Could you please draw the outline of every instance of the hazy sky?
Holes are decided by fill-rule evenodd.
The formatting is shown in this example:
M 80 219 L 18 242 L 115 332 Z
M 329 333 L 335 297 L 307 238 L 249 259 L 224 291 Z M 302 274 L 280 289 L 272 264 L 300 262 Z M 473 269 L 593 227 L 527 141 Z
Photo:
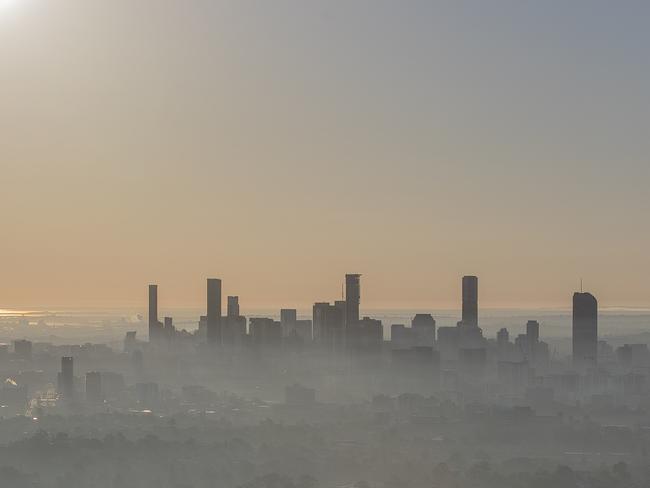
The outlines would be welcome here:
M 0 307 L 145 304 L 146 284 L 157 281 L 165 306 L 202 305 L 206 276 L 222 277 L 225 294 L 240 294 L 243 312 L 247 307 L 300 306 L 338 297 L 344 272 L 363 272 L 362 304 L 367 307 L 457 307 L 462 274 L 478 274 L 482 306 L 567 306 L 581 276 L 604 306 L 650 306 L 649 254 L 650 168 L 650 1 L 369 1 L 0 0 Z

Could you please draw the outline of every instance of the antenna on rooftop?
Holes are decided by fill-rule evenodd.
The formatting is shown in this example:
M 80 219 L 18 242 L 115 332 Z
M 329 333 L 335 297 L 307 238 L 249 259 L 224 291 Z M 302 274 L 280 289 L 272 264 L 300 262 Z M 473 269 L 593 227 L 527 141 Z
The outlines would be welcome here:
M 583 280 L 584 279 L 580 278 L 580 292 L 583 293 Z

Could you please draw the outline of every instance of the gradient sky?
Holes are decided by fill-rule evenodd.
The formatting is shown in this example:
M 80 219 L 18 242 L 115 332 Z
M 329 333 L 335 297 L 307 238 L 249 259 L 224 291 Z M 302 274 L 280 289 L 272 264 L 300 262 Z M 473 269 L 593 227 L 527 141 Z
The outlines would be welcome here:
M 483 307 L 567 307 L 581 277 L 603 306 L 650 306 L 649 254 L 650 174 L 650 1 L 342 1 L 0 0 L 0 307 L 145 304 L 146 284 L 157 281 L 165 306 L 203 305 L 205 277 L 222 277 L 225 294 L 239 294 L 243 307 L 309 306 L 313 301 L 337 299 L 344 272 L 363 272 L 363 307 L 458 307 L 461 275 L 479 274 Z

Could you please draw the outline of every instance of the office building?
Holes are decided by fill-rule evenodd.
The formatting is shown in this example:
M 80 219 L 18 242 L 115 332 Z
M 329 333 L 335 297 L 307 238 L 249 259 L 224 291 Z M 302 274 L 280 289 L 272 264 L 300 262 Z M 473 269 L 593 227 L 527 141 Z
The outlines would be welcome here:
M 207 281 L 207 343 L 215 345 L 221 343 L 221 301 L 222 297 L 221 293 L 221 279 L 208 278 Z
M 323 346 L 332 349 L 342 348 L 345 344 L 345 320 L 346 302 L 342 301 L 337 301 L 334 305 L 324 302 L 315 303 L 313 307 L 313 318 L 314 340 Z
M 313 341 L 312 320 L 308 319 L 297 319 L 295 325 L 295 329 L 296 335 L 302 339 L 303 343 L 307 343 Z
M 538 321 L 534 320 L 528 320 L 526 326 L 526 334 L 529 345 L 539 343 L 539 325 Z
M 356 324 L 359 320 L 360 314 L 360 274 L 346 274 L 345 279 L 345 311 L 346 325 L 348 326 Z
M 158 288 L 156 284 L 150 284 L 148 289 L 149 293 L 149 310 L 148 323 L 149 341 L 152 342 L 156 341 L 159 338 L 160 324 L 158 320 Z
M 416 343 L 417 346 L 433 347 L 436 335 L 436 322 L 431 314 L 416 314 L 411 322 L 411 326 Z
M 172 317 L 164 317 L 164 334 L 167 339 L 172 339 L 175 333 L 175 329 L 173 325 L 173 321 Z
M 297 313 L 296 309 L 281 309 L 280 314 L 280 321 L 282 326 L 283 336 L 288 337 L 294 335 L 296 326 L 297 318 Z
M 251 343 L 256 346 L 279 346 L 282 342 L 282 330 L 281 323 L 270 318 L 251 318 L 249 326 L 250 328 Z
M 464 276 L 462 279 L 462 326 L 478 327 L 478 278 L 475 276 Z
M 595 367 L 597 362 L 598 334 L 597 324 L 598 322 L 597 299 L 590 293 L 576 292 L 573 296 L 573 312 L 572 341 L 573 363 L 575 368 L 583 370 Z
M 74 382 L 73 361 L 73 357 L 61 357 L 61 371 L 59 374 L 59 392 L 62 397 L 67 400 L 72 400 L 74 396 Z
M 412 328 L 408 328 L 403 324 L 391 324 L 391 348 L 395 350 L 396 349 L 410 349 L 416 345 L 416 340 Z
M 507 328 L 501 328 L 497 333 L 497 344 L 499 348 L 506 348 L 509 343 L 509 332 Z
M 237 296 L 227 296 L 227 317 L 231 318 L 240 316 L 239 297 Z

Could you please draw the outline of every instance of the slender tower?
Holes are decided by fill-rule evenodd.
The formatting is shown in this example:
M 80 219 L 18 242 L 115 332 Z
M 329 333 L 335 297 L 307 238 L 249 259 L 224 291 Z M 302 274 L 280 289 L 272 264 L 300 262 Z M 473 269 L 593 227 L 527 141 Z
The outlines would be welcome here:
M 207 342 L 214 345 L 221 343 L 221 279 L 207 278 Z
M 346 274 L 345 279 L 345 318 L 347 326 L 354 325 L 359 322 L 360 296 L 360 274 Z
M 240 313 L 239 300 L 239 296 L 227 296 L 227 318 L 239 317 Z
M 73 361 L 73 357 L 61 357 L 61 370 L 59 383 L 59 389 L 64 399 L 69 400 L 67 401 L 73 400 L 74 394 L 74 384 Z
M 592 294 L 584 292 L 576 292 L 573 296 L 573 313 L 572 336 L 573 365 L 576 369 L 583 370 L 595 367 L 597 363 L 598 333 L 597 330 L 598 313 L 597 308 L 597 300 Z
M 149 284 L 149 314 L 148 321 L 149 341 L 152 342 L 158 338 L 157 332 L 159 327 L 158 316 L 158 299 L 157 288 L 158 288 L 156 284 Z
M 462 322 L 463 326 L 478 327 L 478 278 L 475 276 L 464 276 L 462 279 Z

